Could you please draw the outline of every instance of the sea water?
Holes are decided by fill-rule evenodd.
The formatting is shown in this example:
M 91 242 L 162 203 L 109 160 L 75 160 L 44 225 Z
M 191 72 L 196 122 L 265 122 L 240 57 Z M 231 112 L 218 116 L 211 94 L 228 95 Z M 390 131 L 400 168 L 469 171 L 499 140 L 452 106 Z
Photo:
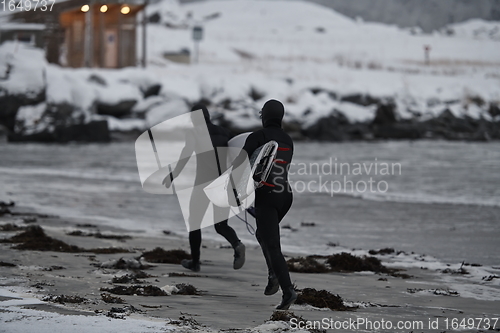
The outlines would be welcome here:
M 364 250 L 391 247 L 403 251 L 431 255 L 445 262 L 455 263 L 464 261 L 489 265 L 500 265 L 498 242 L 500 232 L 500 143 L 478 143 L 431 141 L 390 141 L 386 142 L 324 143 L 296 143 L 290 179 L 294 192 L 294 205 L 282 224 L 282 242 L 285 250 L 303 253 L 330 253 L 346 249 Z M 133 142 L 126 143 L 49 145 L 41 144 L 0 144 L 0 201 L 14 200 L 17 204 L 64 217 L 76 217 L 95 224 L 109 225 L 151 235 L 161 236 L 164 229 L 182 235 L 188 235 L 176 197 L 147 194 L 142 190 L 137 169 Z M 255 239 L 240 220 L 233 218 L 230 222 L 244 241 L 256 244 Z M 203 230 L 204 237 L 224 242 L 222 238 L 210 227 Z

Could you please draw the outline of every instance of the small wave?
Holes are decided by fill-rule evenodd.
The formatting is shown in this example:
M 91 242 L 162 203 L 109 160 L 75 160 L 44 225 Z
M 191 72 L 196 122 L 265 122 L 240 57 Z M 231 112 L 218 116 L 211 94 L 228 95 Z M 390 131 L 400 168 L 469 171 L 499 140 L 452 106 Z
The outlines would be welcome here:
M 491 198 L 453 197 L 447 197 L 422 193 L 417 194 L 395 193 L 369 193 L 349 192 L 341 193 L 320 193 L 320 194 L 338 197 L 350 197 L 374 201 L 410 203 L 419 204 L 442 204 L 465 205 L 496 207 L 500 207 L 500 199 L 496 198 Z
M 117 173 L 108 169 L 99 169 L 93 168 L 92 171 L 78 170 L 73 170 L 34 168 L 4 168 L 0 167 L 0 172 L 6 174 L 19 175 L 52 176 L 72 178 L 99 180 L 121 181 L 138 183 L 140 184 L 139 176 L 137 172 L 133 173 Z
M 468 205 L 483 206 L 496 207 L 500 207 L 500 200 L 496 198 L 490 199 L 482 198 L 448 197 L 426 194 L 416 194 L 394 193 L 378 193 L 376 194 L 361 194 L 357 196 L 363 199 L 377 201 L 403 202 L 408 203 L 435 204 L 445 204 Z

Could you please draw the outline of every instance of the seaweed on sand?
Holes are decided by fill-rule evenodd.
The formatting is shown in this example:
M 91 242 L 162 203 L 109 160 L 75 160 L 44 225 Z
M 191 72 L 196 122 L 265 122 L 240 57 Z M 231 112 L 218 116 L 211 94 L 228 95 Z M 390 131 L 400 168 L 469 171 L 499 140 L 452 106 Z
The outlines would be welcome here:
M 154 263 L 161 263 L 180 264 L 183 259 L 191 259 L 191 256 L 185 251 L 180 249 L 172 250 L 167 251 L 159 247 L 158 247 L 150 251 L 144 252 L 142 255 L 143 258 L 148 261 Z
M 194 274 L 184 273 L 172 272 L 167 274 L 169 275 L 167 276 L 172 277 L 209 277 L 205 275 Z
M 288 322 L 293 318 L 295 318 L 299 320 L 299 321 L 303 321 L 304 320 L 302 316 L 299 316 L 295 315 L 295 313 L 291 311 L 274 311 L 269 320 L 270 321 L 283 321 Z
M 68 303 L 79 304 L 88 301 L 88 299 L 75 295 L 76 296 L 61 295 L 55 296 L 57 295 L 48 295 L 41 300 L 46 301 L 53 302 L 63 304 Z
M 200 291 L 195 287 L 189 284 L 182 283 L 176 285 L 177 291 L 174 292 L 174 294 L 181 295 L 200 295 Z
M 117 276 L 113 277 L 112 282 L 113 283 L 119 283 L 123 284 L 128 283 L 141 284 L 146 282 L 143 281 L 138 279 L 142 278 L 146 278 L 151 277 L 151 275 L 139 270 L 131 274 L 126 274 L 122 276 L 118 277 Z
M 26 250 L 55 251 L 60 252 L 68 252 L 72 253 L 83 252 L 83 250 L 77 246 L 69 245 L 62 241 L 58 240 L 46 235 L 44 231 L 40 226 L 35 225 L 27 227 L 25 231 L 21 233 L 17 234 L 10 238 L 1 241 L 8 243 L 17 243 L 18 245 L 14 246 L 15 249 Z
M 368 256 L 360 257 L 354 256 L 348 253 L 342 252 L 342 253 L 329 256 L 326 261 L 330 267 L 331 271 L 339 272 L 343 272 L 372 271 L 378 273 L 390 273 L 389 269 L 382 265 L 380 260 L 374 257 L 366 257 Z
M 461 295 L 457 292 L 457 291 L 449 289 L 441 289 L 443 288 L 431 289 L 411 288 L 407 288 L 407 292 L 411 294 L 419 293 L 423 292 L 424 293 L 431 293 L 435 295 L 442 296 L 449 296 L 456 297 Z
M 134 258 L 118 258 L 120 259 L 109 260 L 111 261 L 104 262 L 99 265 L 98 266 L 102 268 L 115 269 L 129 269 L 134 270 L 147 269 L 153 266 L 149 265 L 145 265 L 138 260 Z
M 70 236 L 92 237 L 93 237 L 101 239 L 113 239 L 121 241 L 123 241 L 127 239 L 132 239 L 132 237 L 128 235 L 114 235 L 102 234 L 99 232 L 94 233 L 90 233 L 84 232 L 80 230 L 76 230 L 68 233 L 66 234 Z
M 14 264 L 8 262 L 0 261 L 0 267 L 15 267 L 18 265 Z
M 132 306 L 133 305 L 129 305 L 122 308 L 112 307 L 106 314 L 106 316 L 115 319 L 125 319 L 125 317 L 131 315 L 129 314 L 134 313 L 138 312 L 140 313 L 144 312 L 140 310 Z
M 301 327 L 306 327 L 308 321 L 306 320 L 301 316 L 296 315 L 294 312 L 290 311 L 283 311 L 279 310 L 281 311 L 274 311 L 269 320 L 270 321 L 283 321 L 289 323 L 293 319 L 295 319 L 297 324 Z M 326 330 L 316 329 L 308 329 L 308 332 L 315 333 L 326 333 Z
M 132 286 L 116 286 L 112 288 L 100 288 L 101 291 L 105 291 L 113 294 L 120 295 L 128 295 L 151 296 L 167 296 L 168 294 L 163 290 L 158 287 L 151 285 L 134 285 Z
M 90 252 L 98 254 L 127 253 L 131 251 L 121 248 L 102 248 L 84 249 L 74 245 L 70 245 L 60 240 L 55 239 L 45 234 L 43 228 L 37 225 L 28 226 L 25 231 L 15 235 L 10 238 L 1 240 L 0 242 L 17 244 L 12 248 L 20 250 L 26 250 L 49 251 L 75 253 Z
M 105 293 L 103 293 L 101 294 L 101 298 L 105 303 L 120 304 L 124 304 L 125 302 L 122 298 L 113 296 L 109 294 Z
M 324 290 L 319 291 L 313 288 L 305 288 L 299 291 L 297 299 L 295 303 L 299 305 L 304 304 L 308 304 L 315 307 L 322 308 L 328 308 L 334 311 L 348 311 L 356 308 L 345 306 L 342 298 L 338 295 L 333 294 L 328 291 Z
M 322 273 L 330 271 L 325 265 L 319 262 L 311 256 L 306 257 L 292 258 L 287 261 L 289 270 L 293 272 L 308 273 Z

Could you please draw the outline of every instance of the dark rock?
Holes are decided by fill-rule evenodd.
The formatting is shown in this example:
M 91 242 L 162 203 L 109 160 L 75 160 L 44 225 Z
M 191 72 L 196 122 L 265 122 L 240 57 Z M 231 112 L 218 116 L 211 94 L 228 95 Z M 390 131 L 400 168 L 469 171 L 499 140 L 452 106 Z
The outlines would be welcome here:
M 358 124 L 350 124 L 344 125 L 340 128 L 343 132 L 346 139 L 347 140 L 369 140 L 373 139 L 373 135 L 368 124 L 356 123 Z
M 346 116 L 342 112 L 335 110 L 327 117 L 321 118 L 313 125 L 303 130 L 302 133 L 305 137 L 316 140 L 323 141 L 335 141 L 358 140 L 369 140 L 373 138 L 369 124 L 357 123 L 351 124 Z
M 6 127 L 10 131 L 14 131 L 15 126 L 16 122 L 16 116 L 18 111 L 20 107 L 30 105 L 36 105 L 44 101 L 46 97 L 45 90 L 32 94 L 28 95 L 9 95 L 7 92 L 0 89 L 0 124 Z
M 340 127 L 342 122 L 338 118 L 331 114 L 330 116 L 320 119 L 313 125 L 303 130 L 302 133 L 305 137 L 321 141 L 343 141 L 345 138 L 343 132 Z
M 393 123 L 395 124 L 378 125 L 373 127 L 373 134 L 375 138 L 386 139 L 417 139 L 422 138 L 425 132 L 423 126 L 418 123 Z
M 11 215 L 12 213 L 8 208 L 4 207 L 0 207 L 0 216 L 7 215 Z
M 249 95 L 251 97 L 253 101 L 257 101 L 265 97 L 265 93 L 259 90 L 252 86 L 250 90 Z
M 208 107 L 212 105 L 212 101 L 210 99 L 206 97 L 203 97 L 194 103 L 192 104 L 195 105 L 200 104 L 204 105 Z
M 317 94 L 322 92 L 326 92 L 332 100 L 337 100 L 338 96 L 336 92 L 330 91 L 320 87 L 314 87 L 309 89 L 314 95 L 318 95 Z
M 340 100 L 343 102 L 348 102 L 363 106 L 367 106 L 375 104 L 379 104 L 381 102 L 380 99 L 375 98 L 369 95 L 361 94 L 353 94 L 351 95 L 346 95 L 341 97 Z
M 82 142 L 110 142 L 110 135 L 106 119 L 101 121 L 93 121 L 86 124 L 77 124 L 66 126 L 61 125 L 56 127 L 51 133 L 47 130 L 42 132 L 32 134 L 12 133 L 8 135 L 8 142 L 53 142 L 64 143 L 73 141 Z
M 374 125 L 388 125 L 396 123 L 396 115 L 395 113 L 396 105 L 392 103 L 388 102 L 389 103 L 380 103 L 376 111 L 375 117 L 372 123 Z
M 384 249 L 376 250 L 369 250 L 369 254 L 372 255 L 384 255 L 391 254 L 395 253 L 395 250 L 392 248 L 382 248 Z
M 161 21 L 161 17 L 160 13 L 156 12 L 154 13 L 148 17 L 148 22 L 151 23 L 159 23 Z
M 150 97 L 151 96 L 158 96 L 161 90 L 162 86 L 161 84 L 155 84 L 151 86 L 150 86 L 146 89 L 143 92 L 143 97 L 146 98 Z
M 498 104 L 492 103 L 491 103 L 488 110 L 489 114 L 493 117 L 499 116 L 500 114 L 500 108 Z
M 440 138 L 451 140 L 461 140 L 488 141 L 500 137 L 500 127 L 495 122 L 491 122 L 484 119 L 476 119 L 466 116 L 462 118 L 455 117 L 450 110 L 446 109 L 437 117 L 420 123 L 424 129 L 425 137 Z
M 485 102 L 483 98 L 479 96 L 470 96 L 469 99 L 469 101 L 481 107 L 485 104 Z
M 136 100 L 125 100 L 113 105 L 102 103 L 97 103 L 97 114 L 103 115 L 107 115 L 112 116 L 117 118 L 121 118 L 125 116 L 130 115 L 132 109 L 137 102 Z
M 81 124 L 73 125 L 66 127 L 57 127 L 54 134 L 56 142 L 68 142 L 72 141 L 85 142 L 110 142 L 110 135 L 107 121 L 103 120 L 99 121 L 93 121 L 86 124 Z
M 25 228 L 26 227 L 15 225 L 17 224 L 8 223 L 6 224 L 4 224 L 0 225 L 0 231 L 7 232 L 24 230 Z M 0 216 L 2 215 L 0 210 Z
M 96 74 L 92 74 L 88 79 L 89 82 L 95 83 L 101 86 L 107 86 L 106 80 L 100 76 Z

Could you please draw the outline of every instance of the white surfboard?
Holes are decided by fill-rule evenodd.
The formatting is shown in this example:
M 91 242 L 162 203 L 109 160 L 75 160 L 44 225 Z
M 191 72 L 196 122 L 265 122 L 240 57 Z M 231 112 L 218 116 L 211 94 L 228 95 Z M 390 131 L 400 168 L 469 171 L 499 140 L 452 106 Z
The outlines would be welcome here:
M 236 184 L 233 183 L 231 176 L 233 170 L 232 166 L 219 177 L 203 189 L 212 203 L 220 207 L 240 206 L 240 208 L 248 208 L 253 202 L 255 197 L 254 193 L 255 189 L 261 187 L 267 178 L 274 163 L 278 147 L 277 141 L 270 141 L 256 150 L 251 157 L 249 161 L 238 167 L 244 168 L 240 181 Z M 243 133 L 229 141 L 228 163 L 232 164 L 241 151 L 247 138 L 250 133 Z M 258 176 L 254 177 L 258 168 L 259 172 Z M 236 188 L 236 193 L 231 189 Z

